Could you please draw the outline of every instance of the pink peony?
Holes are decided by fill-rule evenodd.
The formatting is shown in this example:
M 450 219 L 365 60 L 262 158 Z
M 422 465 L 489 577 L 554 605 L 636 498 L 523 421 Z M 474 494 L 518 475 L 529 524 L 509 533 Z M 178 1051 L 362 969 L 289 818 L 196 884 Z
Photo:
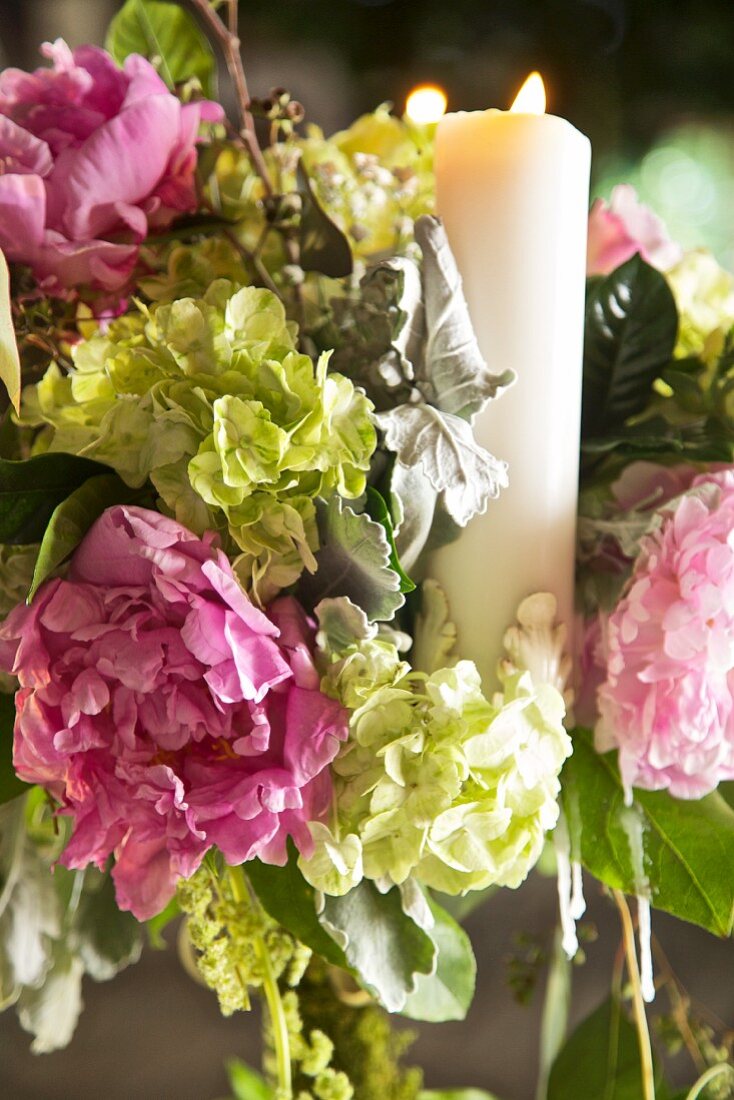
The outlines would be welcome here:
M 714 789 L 721 780 L 734 778 L 734 468 L 695 477 L 690 491 L 660 511 L 660 526 L 643 539 L 631 580 L 606 626 L 607 679 L 599 691 L 598 750 L 618 747 L 621 776 L 628 790 L 633 786 L 649 789 L 667 788 L 678 798 L 699 798 Z
M 587 275 L 606 275 L 639 252 L 644 260 L 662 271 L 666 271 L 680 261 L 683 254 L 679 245 L 671 240 L 661 219 L 638 200 L 636 193 L 630 185 L 619 185 L 613 189 L 609 204 L 599 198 L 592 206 L 589 218 L 587 258 Z
M 166 226 L 177 214 L 195 209 L 196 142 L 201 120 L 219 120 L 222 109 L 208 101 L 183 104 L 168 90 L 150 63 L 138 55 L 129 56 L 121 70 L 105 51 L 88 45 L 72 51 L 61 39 L 41 49 L 54 66 L 29 73 L 10 68 L 0 74 L 0 246 L 10 260 L 29 265 L 47 293 L 56 293 L 83 283 L 109 291 L 124 287 L 138 256 L 138 246 L 152 227 Z
M 214 844 L 232 865 L 257 857 L 269 863 L 284 863 L 289 834 L 301 851 L 310 851 L 309 821 L 324 818 L 331 801 L 330 763 L 347 733 L 347 717 L 337 703 L 323 695 L 311 656 L 311 625 L 293 598 L 279 599 L 267 615 L 253 606 L 237 584 L 226 556 L 214 547 L 212 535 L 201 540 L 174 521 L 142 508 L 116 506 L 103 514 L 76 550 L 67 579 L 44 584 L 31 605 L 16 608 L 0 629 L 0 665 L 19 676 L 13 764 L 21 778 L 48 788 L 75 825 L 61 862 L 70 867 L 103 866 L 111 853 L 116 857 L 113 872 L 119 906 L 146 920 L 166 906 L 179 878 L 191 876 Z

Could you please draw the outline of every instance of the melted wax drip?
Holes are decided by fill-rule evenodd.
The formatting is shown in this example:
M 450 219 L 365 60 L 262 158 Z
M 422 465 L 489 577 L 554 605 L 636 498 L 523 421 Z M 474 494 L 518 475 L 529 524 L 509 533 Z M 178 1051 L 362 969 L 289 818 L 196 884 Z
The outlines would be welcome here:
M 561 815 L 553 835 L 557 866 L 557 880 L 562 938 L 562 948 L 569 959 L 573 958 L 579 949 L 574 914 L 578 911 L 579 897 L 583 905 L 583 895 L 580 889 L 580 866 L 574 863 L 572 872 L 569 836 L 565 818 Z

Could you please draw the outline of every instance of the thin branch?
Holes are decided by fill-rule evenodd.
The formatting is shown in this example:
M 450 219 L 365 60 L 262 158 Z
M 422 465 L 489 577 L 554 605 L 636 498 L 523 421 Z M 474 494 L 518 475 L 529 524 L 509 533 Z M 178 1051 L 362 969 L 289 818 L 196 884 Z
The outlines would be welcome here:
M 235 89 L 241 126 L 240 135 L 247 148 L 268 195 L 272 195 L 274 191 L 257 137 L 254 120 L 250 108 L 250 97 L 241 56 L 241 43 L 237 31 L 237 4 L 229 0 L 228 7 L 228 23 L 226 25 L 207 0 L 189 0 L 192 6 L 221 50 Z
M 638 1040 L 641 1064 L 643 1100 L 655 1100 L 654 1073 L 651 1044 L 641 986 L 640 976 L 637 959 L 633 924 L 626 898 L 621 891 L 614 889 L 612 893 L 621 918 L 628 975 L 632 989 L 633 1008 Z

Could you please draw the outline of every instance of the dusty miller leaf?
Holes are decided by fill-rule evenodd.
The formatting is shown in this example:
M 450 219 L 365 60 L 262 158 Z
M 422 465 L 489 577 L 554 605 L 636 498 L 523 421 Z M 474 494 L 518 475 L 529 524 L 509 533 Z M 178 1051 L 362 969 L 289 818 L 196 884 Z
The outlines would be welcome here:
M 504 371 L 500 376 L 490 372 L 478 346 L 462 287 L 462 283 L 443 225 L 439 219 L 426 214 L 415 222 L 415 236 L 423 254 L 422 272 L 425 318 L 425 340 L 421 362 L 416 364 L 416 376 L 418 387 L 426 400 L 444 412 L 470 419 L 515 379 L 513 371 Z
M 317 554 L 317 571 L 312 575 L 302 577 L 301 587 L 310 603 L 315 604 L 326 597 L 347 596 L 359 607 L 363 609 L 370 621 L 380 620 L 389 621 L 404 602 L 399 575 L 390 567 L 391 548 L 382 526 L 363 513 L 356 513 L 335 494 L 328 503 L 318 502 L 320 549 Z
M 402 405 L 375 417 L 385 436 L 386 446 L 397 454 L 398 461 L 409 467 L 420 465 L 435 490 L 443 494 L 443 502 L 451 519 L 463 528 L 474 515 L 485 512 L 488 500 L 497 497 L 501 488 L 508 484 L 507 465 L 493 456 L 478 444 L 467 421 L 450 413 L 443 413 L 428 404 Z
M 74 920 L 71 940 L 88 974 L 96 981 L 107 981 L 123 969 L 139 960 L 142 949 L 142 925 L 128 912 L 121 911 L 117 906 L 113 882 L 110 875 L 103 875 L 91 869 L 85 872 L 84 888 Z
M 410 399 L 414 374 L 413 363 L 420 358 L 424 332 L 421 277 L 418 266 L 410 259 L 395 256 L 370 267 L 360 281 L 358 296 L 335 299 L 331 302 L 337 333 L 333 340 L 336 348 L 332 360 L 332 367 L 362 385 L 378 409 L 385 409 Z
M 476 962 L 469 937 L 454 919 L 433 900 L 429 899 L 430 910 L 434 919 L 433 927 L 428 932 L 436 947 L 437 959 L 435 972 L 431 975 L 416 975 L 416 989 L 408 997 L 402 1013 L 412 1019 L 433 1022 L 464 1019 L 473 999 L 476 981 Z
M 436 960 L 436 949 L 432 940 L 403 910 L 400 892 L 396 887 L 382 895 L 373 882 L 365 880 L 342 897 L 326 897 L 319 918 L 323 926 L 344 951 L 348 963 L 355 969 L 366 986 L 373 992 L 388 1011 L 399 1011 L 404 1007 L 408 995 L 415 990 L 417 974 L 432 974 Z
M 454 664 L 458 658 L 454 652 L 457 640 L 457 627 L 450 618 L 448 600 L 443 589 L 437 581 L 428 577 L 421 586 L 421 598 L 420 609 L 416 616 L 414 628 L 414 640 L 411 655 L 411 663 L 413 668 L 430 674 L 437 670 Z
M 40 988 L 24 987 L 18 1002 L 18 1016 L 22 1027 L 35 1036 L 30 1049 L 35 1053 L 48 1053 L 66 1047 L 71 1040 L 83 1006 L 81 988 L 84 965 L 80 958 L 69 951 L 63 941 L 56 941 L 53 946 L 51 966 Z
M 36 987 L 41 984 L 50 967 L 53 942 L 61 931 L 61 909 L 47 863 L 39 855 L 25 835 L 24 804 L 19 802 L 5 808 L 0 815 L 0 894 L 3 898 L 3 910 L 0 916 L 0 1004 L 13 1003 L 25 985 Z
M 423 470 L 422 466 L 407 466 L 400 462 L 395 462 L 390 477 L 390 492 L 393 514 L 400 516 L 400 522 L 395 523 L 395 545 L 404 568 L 409 570 L 413 568 L 426 544 L 433 524 L 438 494 Z
M 340 653 L 359 641 L 375 638 L 378 628 L 370 623 L 364 611 L 347 597 L 324 598 L 316 607 L 314 612 L 319 624 L 317 643 L 319 647 L 331 653 Z

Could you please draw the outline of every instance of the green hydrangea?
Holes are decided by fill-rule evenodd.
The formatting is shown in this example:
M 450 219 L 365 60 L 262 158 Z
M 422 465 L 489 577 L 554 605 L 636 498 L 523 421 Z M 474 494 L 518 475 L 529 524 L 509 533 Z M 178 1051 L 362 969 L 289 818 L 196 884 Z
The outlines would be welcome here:
M 516 672 L 506 677 L 503 694 L 490 701 L 483 696 L 478 670 L 467 660 L 428 675 L 409 671 L 390 642 L 373 639 L 354 647 L 328 670 L 323 687 L 351 710 L 350 737 L 334 764 L 336 813 L 329 829 L 324 824 L 314 829 L 315 852 L 309 860 L 301 859 L 302 872 L 313 886 L 330 894 L 344 894 L 363 877 L 400 883 L 411 877 L 451 895 L 495 884 L 518 887 L 540 855 L 545 833 L 555 825 L 558 814 L 559 772 L 572 748 L 562 723 L 565 711 L 562 696 L 550 685 L 534 686 L 529 673 Z
M 296 136 L 264 151 L 269 171 L 284 195 L 297 191 L 296 169 L 300 160 L 312 182 L 319 202 L 349 238 L 355 257 L 366 259 L 387 253 L 400 254 L 412 249 L 412 222 L 421 215 L 434 212 L 433 139 L 436 125 L 419 126 L 392 116 L 386 104 L 356 120 L 350 127 L 327 138 L 318 127 L 310 126 L 304 139 Z M 251 249 L 256 247 L 262 221 L 261 205 L 264 195 L 262 184 L 254 172 L 248 157 L 231 146 L 220 153 L 210 185 L 210 201 L 227 217 L 240 221 L 243 240 Z M 281 252 L 264 257 L 270 270 L 287 261 Z
M 336 493 L 351 499 L 362 495 L 376 439 L 371 403 L 348 379 L 328 371 L 328 354 L 316 362 L 296 349 L 296 325 L 287 321 L 281 301 L 269 291 L 253 287 L 235 288 L 225 280 L 215 281 L 202 298 L 186 298 L 132 312 L 74 349 L 74 370 L 66 376 L 53 364 L 40 383 L 26 395 L 24 420 L 49 426 L 39 445 L 51 450 L 81 453 L 112 466 L 131 487 L 152 480 L 165 510 L 196 533 L 219 529 L 232 553 L 239 552 L 236 568 L 257 599 L 264 600 L 297 579 L 304 568 L 314 569 L 318 544 L 314 500 Z
M 138 282 L 138 288 L 152 301 L 169 302 L 186 297 L 201 297 L 216 279 L 226 279 L 236 286 L 248 285 L 253 281 L 241 254 L 231 241 L 221 236 L 212 236 L 191 244 L 174 242 L 164 248 L 149 246 L 143 249 L 142 258 L 152 273 L 142 276 Z
M 681 261 L 665 274 L 671 286 L 680 315 L 680 327 L 676 354 L 680 356 L 699 356 L 708 362 L 714 361 L 722 351 L 726 335 L 734 324 L 734 276 L 719 265 L 713 255 L 705 250 L 694 250 L 686 253 Z

